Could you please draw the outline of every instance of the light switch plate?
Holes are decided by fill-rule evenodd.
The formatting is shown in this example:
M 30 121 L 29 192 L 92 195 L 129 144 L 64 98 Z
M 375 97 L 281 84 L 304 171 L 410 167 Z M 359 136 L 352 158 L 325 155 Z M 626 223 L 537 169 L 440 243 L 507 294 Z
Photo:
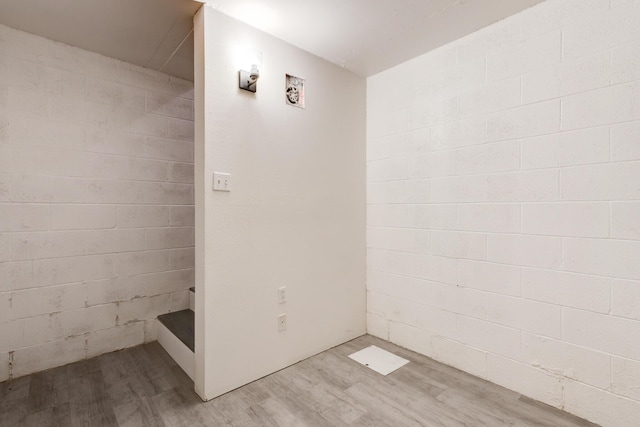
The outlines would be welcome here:
M 227 173 L 214 172 L 213 177 L 213 191 L 231 191 L 231 175 Z

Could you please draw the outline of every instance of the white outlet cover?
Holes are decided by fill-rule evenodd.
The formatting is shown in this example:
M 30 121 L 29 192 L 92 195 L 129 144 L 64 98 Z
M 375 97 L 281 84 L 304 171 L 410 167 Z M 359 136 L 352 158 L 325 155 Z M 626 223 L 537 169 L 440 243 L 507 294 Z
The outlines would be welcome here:
M 350 355 L 348 357 L 365 366 L 385 376 L 405 365 L 410 361 L 373 345 Z

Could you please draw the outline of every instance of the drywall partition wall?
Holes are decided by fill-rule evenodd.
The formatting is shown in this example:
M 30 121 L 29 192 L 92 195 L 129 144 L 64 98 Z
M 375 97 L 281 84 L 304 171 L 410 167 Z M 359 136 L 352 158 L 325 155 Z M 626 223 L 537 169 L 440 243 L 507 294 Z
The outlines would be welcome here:
M 196 260 L 198 274 L 196 282 L 196 390 L 207 400 L 365 332 L 365 80 L 347 71 L 203 6 L 196 18 L 196 107 L 203 110 L 196 113 L 196 219 L 197 223 Z M 256 94 L 238 89 L 238 71 L 246 52 L 257 52 L 262 61 Z M 306 109 L 291 107 L 285 103 L 285 77 L 286 73 L 306 79 Z M 231 173 L 231 192 L 212 192 L 213 172 Z M 287 330 L 278 332 L 278 314 L 287 314 Z M 278 304 L 278 287 L 286 286 L 286 303 Z
M 193 282 L 193 85 L 187 82 L 2 26 L 0 26 L 0 381 L 57 366 L 154 339 L 154 319 L 159 314 L 188 307 L 188 288 Z
M 640 310 L 640 35 L 640 1 L 549 0 L 442 48 L 367 79 L 368 266 L 368 328 L 369 332 L 544 402 L 610 427 L 640 425 Z

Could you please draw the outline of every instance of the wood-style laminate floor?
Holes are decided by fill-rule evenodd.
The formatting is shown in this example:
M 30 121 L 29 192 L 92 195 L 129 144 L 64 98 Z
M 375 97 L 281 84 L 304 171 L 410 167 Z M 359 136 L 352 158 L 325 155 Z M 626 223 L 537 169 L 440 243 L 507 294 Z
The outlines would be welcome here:
M 156 342 L 105 355 L 0 384 L 0 426 L 295 426 L 550 426 L 557 427 L 594 426 L 592 424 L 427 358 L 370 336 L 364 336 L 327 351 L 206 403 L 202 402 L 193 391 L 193 383 Z M 373 344 L 410 360 L 409 364 L 385 377 L 349 359 L 347 355 Z

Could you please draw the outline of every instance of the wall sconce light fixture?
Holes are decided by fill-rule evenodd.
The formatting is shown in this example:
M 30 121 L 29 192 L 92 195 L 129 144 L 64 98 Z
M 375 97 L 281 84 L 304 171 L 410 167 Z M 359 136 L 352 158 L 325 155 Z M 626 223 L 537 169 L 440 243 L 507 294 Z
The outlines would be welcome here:
M 250 71 L 240 70 L 239 73 L 239 88 L 245 90 L 255 93 L 257 89 L 257 81 L 260 75 L 257 64 L 253 64 Z

